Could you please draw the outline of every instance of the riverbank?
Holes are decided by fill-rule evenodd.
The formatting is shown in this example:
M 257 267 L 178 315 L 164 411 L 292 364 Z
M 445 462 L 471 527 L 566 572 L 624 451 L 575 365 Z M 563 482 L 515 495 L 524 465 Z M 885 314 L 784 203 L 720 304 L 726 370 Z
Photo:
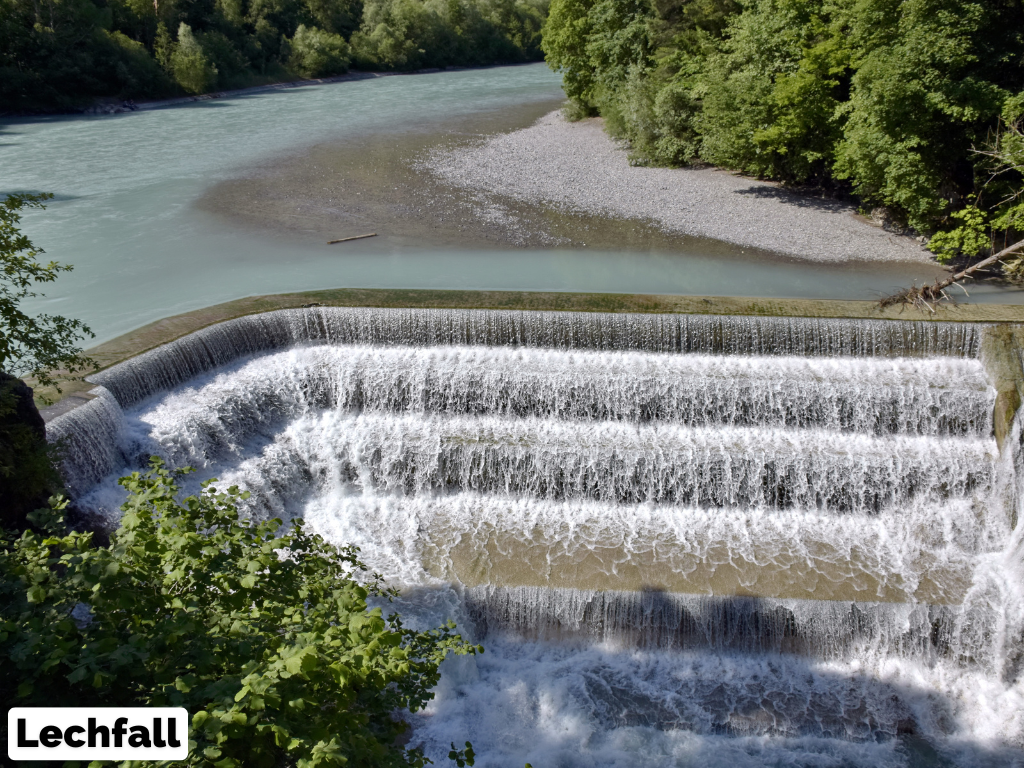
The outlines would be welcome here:
M 266 83 L 243 88 L 213 91 L 201 94 L 158 99 L 150 99 L 128 102 L 113 97 L 99 98 L 90 106 L 72 110 L 48 112 L 34 112 L 0 111 L 0 119 L 61 115 L 75 115 L 79 114 L 94 115 L 121 114 L 146 111 L 222 99 L 234 98 L 313 86 L 362 81 L 388 77 L 432 74 L 440 72 L 454 72 L 525 66 L 538 62 L 519 62 L 504 64 L 494 64 L 475 67 L 454 66 L 439 68 L 428 68 L 406 71 L 351 71 L 342 75 L 320 78 L 297 79 Z
M 917 240 L 878 228 L 857 217 L 854 206 L 794 193 L 778 186 L 713 168 L 660 168 L 631 166 L 627 151 L 605 133 L 600 118 L 570 123 L 558 112 L 552 112 L 528 128 L 490 137 L 475 146 L 436 151 L 422 165 L 451 186 L 532 204 L 542 204 L 562 212 L 582 213 L 648 222 L 669 233 L 712 239 L 810 261 L 830 263 L 875 262 L 935 264 L 934 259 Z
M 114 98 L 97 100 L 92 106 L 66 114 L 85 114 L 89 115 L 118 114 L 159 109 L 214 100 L 253 95 L 303 87 L 365 80 L 395 75 L 420 74 L 441 71 L 435 69 L 410 72 L 352 72 L 333 77 L 292 80 L 251 86 L 245 88 L 216 91 L 202 94 L 161 99 L 125 102 Z
M 277 310 L 309 306 L 469 309 L 508 309 L 548 311 L 660 313 L 826 318 L 876 319 L 966 322 L 1024 322 L 1024 306 L 989 304 L 945 306 L 933 314 L 915 309 L 880 308 L 878 302 L 622 294 L 493 291 L 371 289 L 333 289 L 316 291 L 248 297 L 173 316 L 154 322 L 87 350 L 103 369 L 211 325 L 244 316 Z M 93 385 L 81 380 L 62 383 L 63 394 L 58 396 L 55 391 L 39 389 L 35 394 L 59 401 L 45 410 L 47 418 L 52 418 L 82 402 Z
M 359 252 L 373 253 L 382 262 L 410 248 L 435 249 L 450 256 L 479 251 L 452 273 L 459 277 L 442 287 L 426 274 L 407 280 L 423 268 L 422 258 L 403 266 L 408 288 L 440 287 L 509 290 L 593 291 L 593 276 L 610 275 L 598 289 L 617 292 L 865 299 L 885 296 L 904 286 L 942 279 L 947 272 L 907 237 L 911 251 L 883 254 L 891 259 L 815 260 L 791 253 L 765 234 L 780 223 L 800 235 L 807 229 L 801 208 L 793 222 L 791 202 L 806 208 L 809 200 L 764 183 L 761 187 L 793 198 L 764 202 L 741 195 L 751 182 L 722 171 L 704 171 L 741 187 L 730 212 L 720 202 L 722 189 L 701 180 L 685 192 L 696 206 L 733 219 L 729 226 L 749 225 L 775 250 L 728 241 L 728 233 L 715 230 L 716 238 L 695 235 L 631 209 L 612 206 L 616 189 L 598 189 L 603 171 L 596 170 L 578 184 L 597 190 L 598 204 L 587 206 L 553 203 L 543 195 L 510 193 L 499 184 L 508 167 L 530 162 L 522 155 L 501 160 L 485 190 L 448 178 L 438 167 L 438 160 L 472 157 L 480 146 L 524 137 L 558 112 L 564 98 L 559 97 L 434 123 L 422 119 L 407 128 L 325 142 L 244 171 L 209 188 L 197 205 L 243 229 L 310 245 L 375 231 L 380 237 L 360 243 Z M 574 155 L 590 154 L 590 146 L 579 152 L 571 140 L 546 147 L 554 159 L 536 173 L 562 179 L 561 163 L 571 162 Z M 514 278 L 494 283 L 492 261 L 484 254 L 501 250 L 515 251 L 515 261 L 524 263 Z M 692 169 L 630 169 L 624 153 L 598 127 L 592 139 L 607 146 L 627 171 L 648 170 L 684 175 Z M 849 216 L 853 209 L 839 210 L 862 238 L 878 237 L 881 231 Z M 836 229 L 835 222 L 819 213 L 811 222 L 819 231 Z M 341 284 L 359 287 L 351 272 Z M 856 242 L 839 225 L 843 243 Z

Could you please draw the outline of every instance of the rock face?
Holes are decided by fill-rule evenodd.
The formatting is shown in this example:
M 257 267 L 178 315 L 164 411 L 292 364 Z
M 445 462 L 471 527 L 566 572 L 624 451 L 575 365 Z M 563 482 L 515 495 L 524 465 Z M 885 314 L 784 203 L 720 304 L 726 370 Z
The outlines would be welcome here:
M 46 441 L 45 423 L 34 402 L 32 389 L 19 379 L 0 370 L 0 526 L 10 529 L 23 529 L 28 512 L 45 504 L 50 493 L 54 490 L 56 478 Z

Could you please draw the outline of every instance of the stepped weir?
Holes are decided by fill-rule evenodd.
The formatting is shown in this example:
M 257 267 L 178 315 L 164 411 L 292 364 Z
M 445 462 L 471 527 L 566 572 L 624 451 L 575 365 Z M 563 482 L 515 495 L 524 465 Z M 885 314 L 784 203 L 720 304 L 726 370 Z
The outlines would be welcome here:
M 451 661 L 427 715 L 413 716 L 414 740 L 441 761 L 451 741 L 472 739 L 480 765 L 857 765 L 1019 765 L 1024 763 L 1024 549 L 1020 525 L 1020 427 L 999 427 L 997 399 L 1006 386 L 985 356 L 995 329 L 975 324 L 705 316 L 496 311 L 308 308 L 241 318 L 207 328 L 95 375 L 94 399 L 49 423 L 50 438 L 64 445 L 64 475 L 79 507 L 114 524 L 122 492 L 115 479 L 155 454 L 249 490 L 253 516 L 303 517 L 329 540 L 359 546 L 367 563 L 404 591 L 396 606 L 410 624 L 435 625 L 451 617 L 488 651 L 477 659 Z

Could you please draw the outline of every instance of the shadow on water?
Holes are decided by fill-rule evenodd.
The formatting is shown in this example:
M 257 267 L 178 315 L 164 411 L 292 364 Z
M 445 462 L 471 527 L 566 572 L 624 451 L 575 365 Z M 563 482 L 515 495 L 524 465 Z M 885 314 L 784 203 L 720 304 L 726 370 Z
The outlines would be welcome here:
M 17 142 L 6 143 L 5 140 L 14 139 L 20 137 L 21 131 L 14 130 L 12 125 L 4 125 L 2 121 L 3 117 L 0 117 L 0 148 L 18 146 Z
M 709 648 L 724 652 L 789 654 L 824 659 L 844 659 L 866 644 L 904 657 L 935 658 L 950 655 L 950 633 L 957 611 L 951 607 L 839 601 L 769 599 L 756 596 L 725 596 L 676 593 L 650 587 L 637 591 L 588 591 L 559 588 L 491 587 L 470 588 L 465 602 L 475 624 L 484 634 L 510 631 L 539 639 L 563 642 L 602 641 L 625 647 L 684 651 Z
M 566 599 L 572 590 L 529 590 L 517 606 L 501 596 L 501 588 L 467 589 L 464 599 L 477 640 L 499 655 L 512 654 L 520 665 L 526 655 L 549 668 L 538 680 L 551 676 L 563 680 L 600 729 L 643 728 L 664 732 L 683 731 L 703 737 L 821 739 L 858 743 L 893 743 L 906 768 L 969 766 L 1019 766 L 1020 751 L 981 743 L 957 733 L 963 705 L 953 692 L 878 678 L 852 664 L 845 673 L 835 663 L 866 662 L 868 668 L 882 656 L 887 664 L 929 667 L 946 655 L 937 623 L 921 625 L 922 636 L 908 637 L 905 624 L 903 637 L 883 637 L 886 611 L 900 624 L 900 606 L 777 600 L 741 596 L 715 597 L 676 595 L 655 588 L 636 593 L 577 593 L 576 600 Z

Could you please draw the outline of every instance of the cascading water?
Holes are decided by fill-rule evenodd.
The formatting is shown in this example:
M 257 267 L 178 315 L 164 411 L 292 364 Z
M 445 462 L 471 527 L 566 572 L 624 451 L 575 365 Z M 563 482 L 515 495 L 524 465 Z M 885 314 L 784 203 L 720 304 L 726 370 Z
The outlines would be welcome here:
M 192 335 L 99 375 L 99 397 L 49 425 L 67 446 L 65 473 L 81 507 L 115 520 L 122 493 L 115 479 L 153 453 L 250 490 L 252 515 L 302 516 L 332 541 L 360 545 L 365 561 L 404 590 L 397 607 L 410 624 L 435 625 L 451 616 L 488 651 L 477 659 L 449 661 L 432 707 L 413 718 L 416 740 L 441 763 L 451 741 L 473 740 L 480 765 L 588 766 L 593 765 L 1024 765 L 1024 553 L 1017 518 L 1019 425 L 1000 451 L 992 434 L 996 391 L 979 358 L 985 328 L 955 324 L 595 314 L 317 308 L 238 319 Z

